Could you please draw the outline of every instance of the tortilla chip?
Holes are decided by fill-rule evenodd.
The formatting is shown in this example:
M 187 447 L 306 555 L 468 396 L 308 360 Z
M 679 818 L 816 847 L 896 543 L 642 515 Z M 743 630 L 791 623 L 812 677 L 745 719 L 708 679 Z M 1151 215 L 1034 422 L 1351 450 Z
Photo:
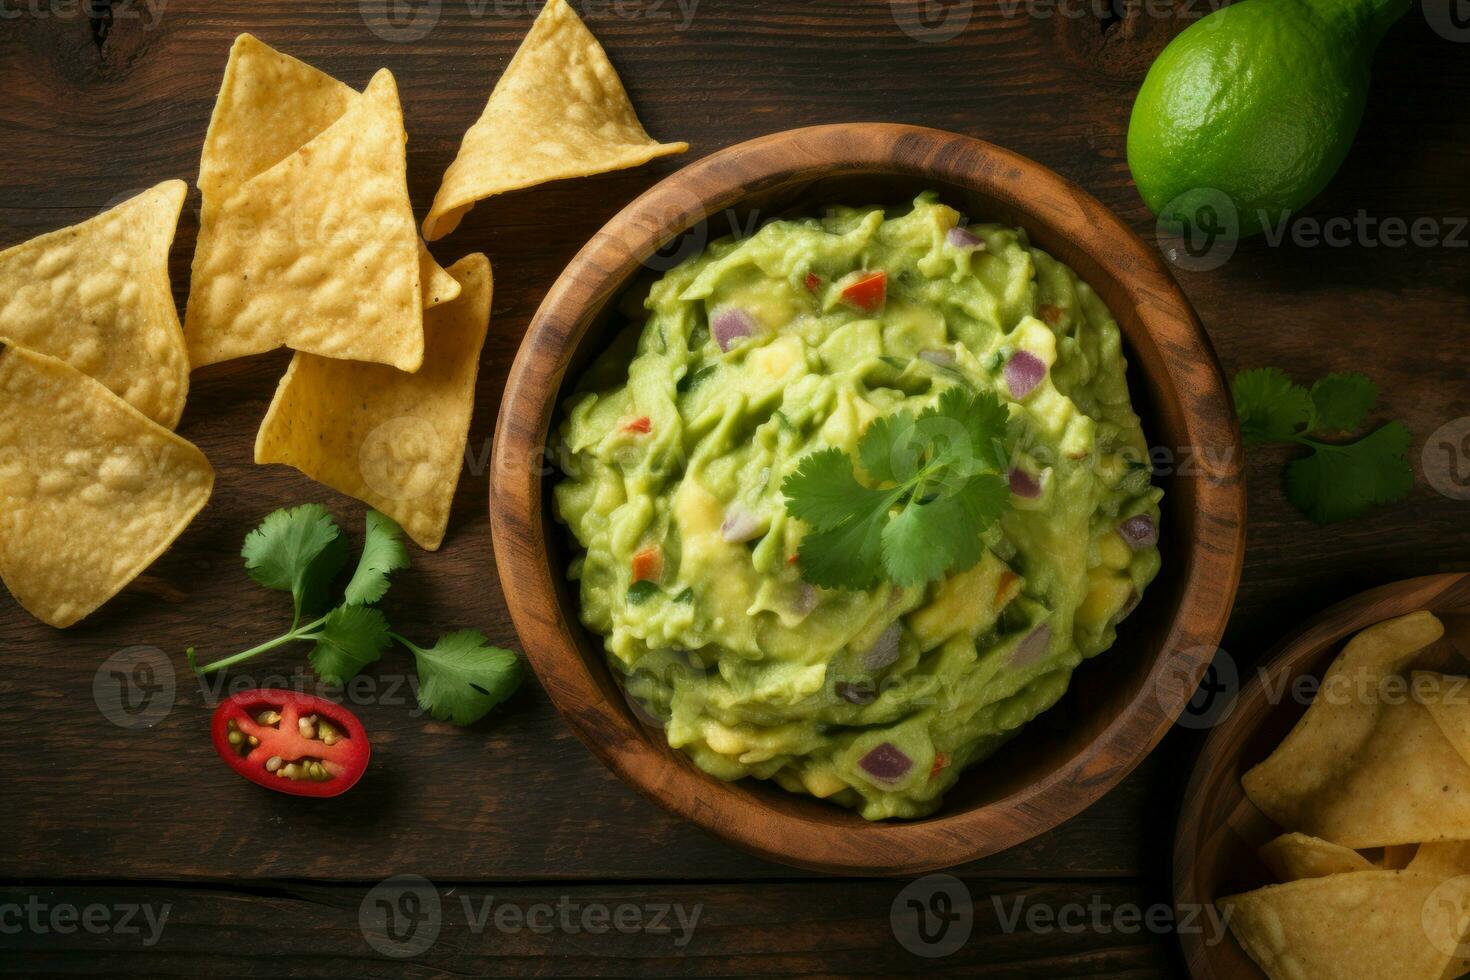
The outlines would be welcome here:
M 395 81 L 387 69 L 377 72 L 367 89 L 334 124 L 275 166 L 243 183 L 223 201 L 204 210 L 184 331 L 195 367 L 287 346 L 323 356 L 389 364 L 407 371 L 417 370 L 423 357 L 422 306 L 419 277 L 421 243 L 415 233 L 406 188 L 404 130 Z
M 460 260 L 448 270 L 464 288 L 459 299 L 431 311 L 425 318 L 427 345 L 423 368 L 410 375 L 385 366 L 338 361 L 298 353 L 281 382 L 258 436 L 255 453 L 256 463 L 286 463 L 324 484 L 363 501 L 397 521 L 414 541 L 427 550 L 436 550 L 442 542 L 465 453 L 481 350 L 487 331 L 493 279 L 488 259 L 476 252 Z
M 1404 871 L 1365 871 L 1288 882 L 1221 899 L 1218 904 L 1227 912 L 1232 933 L 1265 973 L 1274 980 L 1302 980 L 1306 978 L 1437 978 L 1451 975 L 1457 964 L 1457 949 L 1466 937 L 1466 915 L 1470 910 L 1470 877 L 1443 882 L 1431 876 Z
M 1368 847 L 1444 838 L 1443 833 L 1363 841 L 1361 829 L 1345 838 L 1340 823 L 1327 820 L 1321 808 L 1340 796 L 1349 779 L 1358 784 L 1364 754 L 1383 762 L 1412 755 L 1408 744 L 1391 744 L 1375 733 L 1391 709 L 1408 705 L 1417 710 L 1398 712 L 1392 730 L 1405 736 L 1427 736 L 1424 721 L 1432 721 L 1423 707 L 1412 703 L 1404 681 L 1403 697 L 1393 698 L 1383 695 L 1384 679 L 1401 673 L 1417 652 L 1438 639 L 1444 628 L 1431 613 L 1419 612 L 1365 629 L 1352 639 L 1325 673 L 1317 698 L 1280 745 L 1268 758 L 1250 770 L 1241 778 L 1245 792 L 1257 807 L 1283 827 L 1298 830 L 1350 847 Z M 1432 777 L 1421 760 L 1407 759 L 1409 768 L 1391 782 L 1416 782 L 1418 777 Z M 1452 774 L 1470 789 L 1470 768 L 1460 763 Z M 1433 758 L 1443 759 L 1449 746 L 1440 737 L 1434 747 Z M 1383 795 L 1370 789 L 1373 800 Z
M 421 242 L 420 247 L 420 277 L 423 308 L 426 310 L 454 300 L 460 295 L 462 286 L 449 272 L 441 267 Z
M 1470 841 L 1443 841 L 1421 844 L 1408 866 L 1408 870 L 1431 875 L 1441 879 L 1470 874 Z
M 96 381 L 56 358 L 10 346 L 0 358 L 0 536 L 0 577 L 21 605 L 39 619 L 60 629 L 70 626 L 112 598 L 166 550 L 207 502 L 215 479 L 209 463 L 197 448 L 146 417 Z
M 454 230 L 477 201 L 502 193 L 565 178 L 581 177 L 637 166 L 658 157 L 686 152 L 688 143 L 660 144 L 647 135 L 617 74 L 597 40 L 565 0 L 549 0 L 493 91 L 478 121 L 466 132 L 457 156 L 447 170 L 423 226 L 424 237 L 432 242 Z
M 1279 880 L 1283 882 L 1349 872 L 1375 870 L 1375 866 L 1356 851 L 1309 835 L 1294 832 L 1281 835 L 1261 847 L 1258 854 Z
M 1426 706 L 1443 733 L 1463 759 L 1470 765 L 1470 680 L 1462 676 L 1440 674 L 1429 672 L 1415 672 L 1412 677 L 1414 698 Z
M 248 34 L 241 34 L 234 41 L 204 143 L 198 184 L 206 214 L 245 183 L 290 156 L 337 121 L 361 97 L 350 87 L 313 67 L 272 48 Z M 421 247 L 420 256 L 424 309 L 454 299 L 460 285 Z
M 0 340 L 60 358 L 105 385 L 155 422 L 172 429 L 178 423 L 188 394 L 189 362 L 168 277 L 168 256 L 187 189 L 181 180 L 166 181 L 85 222 L 37 237 L 0 253 Z
M 352 88 L 305 63 L 269 47 L 251 35 L 240 34 L 232 46 L 203 147 L 198 185 L 206 203 L 224 200 L 242 184 L 286 159 L 337 121 L 359 97 Z

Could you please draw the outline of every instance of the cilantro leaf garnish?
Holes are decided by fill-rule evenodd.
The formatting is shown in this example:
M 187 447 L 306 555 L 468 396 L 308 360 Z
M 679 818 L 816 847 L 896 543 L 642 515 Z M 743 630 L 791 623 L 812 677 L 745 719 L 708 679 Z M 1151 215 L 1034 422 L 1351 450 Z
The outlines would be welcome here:
M 461 725 L 473 724 L 498 704 L 510 697 L 520 685 L 523 675 L 519 658 L 511 651 L 491 645 L 480 631 L 471 629 L 451 633 L 440 638 L 433 647 L 425 649 L 396 634 L 394 638 L 410 650 L 416 658 L 420 683 L 418 690 L 418 703 L 435 718 Z
M 1309 448 L 1312 453 L 1292 461 L 1286 468 L 1285 483 L 1288 499 L 1314 522 L 1325 525 L 1360 516 L 1373 506 L 1394 502 L 1407 496 L 1413 486 L 1413 470 L 1406 457 L 1413 436 L 1400 422 L 1392 422 L 1351 443 L 1325 442 L 1318 436 L 1359 431 L 1378 398 L 1377 386 L 1367 377 L 1354 373 L 1328 375 L 1314 384 L 1310 390 L 1293 383 L 1284 373 L 1272 367 L 1239 372 L 1232 386 L 1246 444 L 1289 443 Z
M 308 658 L 317 675 L 328 684 L 341 684 L 355 676 L 367 665 L 377 661 L 389 644 L 389 626 L 382 612 L 374 608 L 356 605 L 344 605 L 335 609 L 324 618 L 319 629 L 312 634 L 299 637 L 304 640 L 316 640 Z
M 388 577 L 391 572 L 409 567 L 409 558 L 402 540 L 403 533 L 397 522 L 375 511 L 369 511 L 366 521 L 366 535 L 358 567 L 346 588 L 345 600 L 348 605 L 370 605 L 381 599 L 387 592 L 389 585 Z
M 316 503 L 274 512 L 254 531 L 246 537 L 242 551 L 248 574 L 258 583 L 268 588 L 292 592 L 296 621 L 341 570 L 346 560 L 345 543 L 341 541 L 339 529 L 324 506 Z
M 468 630 L 448 634 L 426 650 L 392 632 L 385 614 L 373 606 L 388 593 L 391 574 L 410 565 L 400 525 L 376 511 L 368 511 L 363 550 L 339 604 L 313 621 L 302 624 L 303 611 L 317 612 L 326 602 L 332 585 L 347 563 L 347 544 L 332 517 L 322 505 L 311 504 L 273 512 L 247 537 L 242 551 L 248 574 L 262 586 L 292 593 L 294 612 L 290 629 L 275 639 L 201 667 L 195 665 L 195 649 L 186 651 L 191 667 L 201 675 L 224 669 L 294 641 L 313 644 L 307 658 L 321 681 L 342 685 L 379 659 L 395 638 L 415 654 L 420 678 L 419 703 L 435 717 L 465 725 L 477 720 L 515 690 L 522 673 L 514 653 L 490 646 L 480 632 Z
M 1310 393 L 1293 383 L 1287 375 L 1275 367 L 1243 371 L 1234 376 L 1233 391 L 1245 445 L 1291 441 L 1300 428 L 1310 426 L 1313 410 Z
M 797 562 L 802 578 L 816 586 L 867 590 L 885 579 L 899 585 L 917 585 L 975 565 L 983 554 L 981 535 L 1001 514 L 1010 497 L 1007 481 L 999 474 L 1006 462 L 1004 443 L 1008 411 L 993 393 L 977 393 L 959 385 L 945 390 L 936 404 L 915 417 L 905 410 L 873 421 L 860 440 L 856 452 L 871 486 L 859 481 L 850 455 L 835 447 L 805 456 L 782 484 L 788 513 L 812 527 L 798 549 Z
M 1359 374 L 1330 374 L 1313 384 L 1310 394 L 1315 413 L 1312 430 L 1318 432 L 1354 432 L 1361 427 L 1378 398 L 1378 387 L 1368 378 Z

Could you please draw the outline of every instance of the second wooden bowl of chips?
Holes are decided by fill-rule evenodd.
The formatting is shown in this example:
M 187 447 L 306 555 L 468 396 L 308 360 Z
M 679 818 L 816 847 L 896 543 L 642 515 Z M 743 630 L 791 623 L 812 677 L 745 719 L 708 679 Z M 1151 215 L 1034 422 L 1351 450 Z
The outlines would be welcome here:
M 1221 719 L 1205 741 L 1184 794 L 1174 851 L 1174 898 L 1181 916 L 1188 915 L 1198 928 L 1179 931 L 1189 969 L 1196 980 L 1251 980 L 1263 975 L 1232 934 L 1225 932 L 1214 903 L 1223 897 L 1241 894 L 1278 881 L 1257 853 L 1261 846 L 1286 831 L 1261 812 L 1244 794 L 1241 776 L 1272 753 L 1308 709 L 1322 678 L 1350 638 L 1371 626 L 1425 609 L 1443 621 L 1444 637 L 1414 656 L 1414 667 L 1462 675 L 1470 665 L 1470 573 L 1425 576 L 1372 589 L 1331 607 L 1290 634 L 1247 682 L 1242 668 L 1241 687 L 1234 701 L 1218 707 Z M 1369 852 L 1372 862 L 1390 868 L 1405 865 L 1393 856 Z
M 846 873 L 913 873 L 957 864 L 1005 849 L 1062 823 L 1110 789 L 1157 744 L 1199 681 L 1230 612 L 1243 556 L 1244 504 L 1238 429 L 1222 375 L 1202 329 L 1156 250 L 1083 190 L 1033 161 L 976 139 L 930 129 L 886 124 L 846 124 L 783 132 L 720 151 L 677 172 L 625 208 L 582 249 L 552 288 L 532 322 L 508 380 L 497 429 L 491 499 L 496 559 L 510 612 L 542 685 L 575 732 L 602 761 L 653 802 L 756 854 L 805 868 Z M 813 213 L 829 205 L 899 204 L 926 189 L 973 218 L 1023 226 L 1040 247 L 1077 270 L 1113 309 L 1124 335 L 1133 397 L 1152 445 L 1167 449 L 1169 464 L 1157 477 L 1166 492 L 1161 537 L 1164 570 L 1124 625 L 1114 648 L 1080 666 L 1064 699 L 1035 720 L 999 755 L 967 771 L 936 814 L 922 820 L 868 823 L 851 811 L 755 781 L 723 782 L 701 771 L 636 718 L 606 665 L 601 641 L 579 623 L 577 595 L 567 580 L 568 534 L 554 519 L 548 493 L 556 478 L 545 451 L 567 378 L 575 378 L 608 343 L 616 301 L 641 278 L 667 270 L 714 239 L 752 228 L 767 218 Z

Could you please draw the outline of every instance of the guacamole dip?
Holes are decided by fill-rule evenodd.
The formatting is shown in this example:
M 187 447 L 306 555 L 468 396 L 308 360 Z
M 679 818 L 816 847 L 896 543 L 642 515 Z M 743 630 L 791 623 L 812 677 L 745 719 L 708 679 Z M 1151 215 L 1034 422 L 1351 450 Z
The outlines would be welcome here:
M 930 813 L 966 767 L 990 755 L 1062 695 L 1077 664 L 1103 651 L 1158 569 L 1158 490 L 1151 486 L 1145 439 L 1130 403 L 1118 327 L 1100 298 L 1067 267 L 1030 245 L 1023 230 L 987 224 L 961 226 L 959 213 L 924 193 L 903 214 L 839 207 L 822 218 L 770 222 L 746 240 L 724 239 L 679 265 L 624 307 L 630 325 L 582 378 L 555 439 L 566 477 L 555 488 L 556 509 L 580 546 L 572 567 L 584 623 L 599 635 L 639 714 L 662 724 L 669 743 L 719 778 L 758 777 L 857 809 L 870 820 Z M 925 584 L 902 587 L 885 580 L 868 589 L 817 588 L 804 580 L 795 556 L 810 528 L 787 512 L 782 486 L 805 456 L 835 447 L 853 455 L 869 423 L 896 412 L 921 413 L 954 386 L 996 395 L 1007 413 L 1001 516 L 982 531 L 980 561 Z

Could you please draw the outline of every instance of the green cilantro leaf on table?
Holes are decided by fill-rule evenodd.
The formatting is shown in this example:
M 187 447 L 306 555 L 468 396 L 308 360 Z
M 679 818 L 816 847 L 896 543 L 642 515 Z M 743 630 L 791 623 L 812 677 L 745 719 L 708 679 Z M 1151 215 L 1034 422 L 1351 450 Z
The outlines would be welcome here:
M 346 563 L 347 551 L 339 529 L 324 506 L 316 503 L 274 512 L 255 530 L 246 537 L 242 551 L 248 574 L 258 583 L 268 588 L 292 592 L 295 609 L 294 627 L 304 612 L 318 608 L 327 588 Z
M 787 512 L 813 529 L 802 540 L 796 560 L 802 577 L 812 584 L 829 588 L 868 589 L 885 579 L 901 586 L 917 585 L 975 565 L 983 555 L 982 533 L 1000 517 L 1009 499 L 1009 482 L 1001 475 L 1007 456 L 1004 446 L 1008 413 L 993 393 L 977 393 L 960 385 L 944 390 L 936 405 L 915 416 L 905 410 L 873 421 L 860 440 L 856 452 L 872 487 L 858 480 L 852 458 L 838 447 L 805 456 L 782 484 Z
M 273 512 L 246 539 L 242 552 L 249 576 L 264 587 L 292 593 L 294 613 L 290 629 L 271 641 L 200 667 L 196 665 L 193 647 L 186 652 L 192 668 L 201 675 L 221 670 L 292 642 L 312 643 L 307 659 L 323 683 L 342 685 L 379 659 L 395 638 L 416 655 L 420 704 L 437 718 L 469 725 L 510 695 L 519 683 L 522 671 L 515 653 L 490 646 L 481 633 L 471 630 L 450 633 L 425 651 L 392 631 L 385 614 L 374 606 L 388 593 L 392 573 L 409 567 L 410 562 L 400 525 L 377 511 L 368 511 L 362 553 L 337 605 L 330 605 L 331 589 L 347 565 L 348 545 L 326 508 L 315 503 Z M 326 608 L 325 613 L 303 625 L 302 620 Z
M 1280 369 L 1266 368 L 1239 372 L 1233 382 L 1233 392 L 1246 444 L 1291 443 L 1311 450 L 1310 454 L 1291 461 L 1286 468 L 1285 483 L 1288 499 L 1314 522 L 1326 525 L 1359 516 L 1372 507 L 1403 499 L 1413 487 L 1413 470 L 1406 457 L 1413 437 L 1403 423 L 1391 422 L 1351 443 L 1323 442 L 1322 435 L 1358 432 L 1377 401 L 1378 389 L 1371 380 L 1357 373 L 1332 374 L 1316 382 L 1310 390 L 1295 384 Z
M 382 653 L 390 644 L 389 625 L 382 612 L 374 608 L 358 605 L 344 605 L 335 609 L 325 617 L 319 630 L 307 639 L 315 639 L 315 645 L 307 657 L 318 676 L 326 683 L 340 685 L 358 674 L 363 668 L 380 659 Z
M 418 699 L 420 706 L 435 718 L 464 726 L 476 722 L 494 707 L 511 696 L 520 685 L 523 675 L 519 658 L 511 651 L 492 646 L 480 631 L 471 629 L 452 633 L 440 638 L 433 647 L 425 649 L 394 633 L 394 638 L 413 653 L 417 662 L 419 678 Z
M 357 568 L 345 591 L 345 601 L 351 605 L 370 605 L 380 600 L 388 590 L 390 573 L 409 567 L 409 558 L 403 540 L 403 532 L 396 522 L 375 511 L 369 511 L 366 520 L 366 534 L 362 554 Z

